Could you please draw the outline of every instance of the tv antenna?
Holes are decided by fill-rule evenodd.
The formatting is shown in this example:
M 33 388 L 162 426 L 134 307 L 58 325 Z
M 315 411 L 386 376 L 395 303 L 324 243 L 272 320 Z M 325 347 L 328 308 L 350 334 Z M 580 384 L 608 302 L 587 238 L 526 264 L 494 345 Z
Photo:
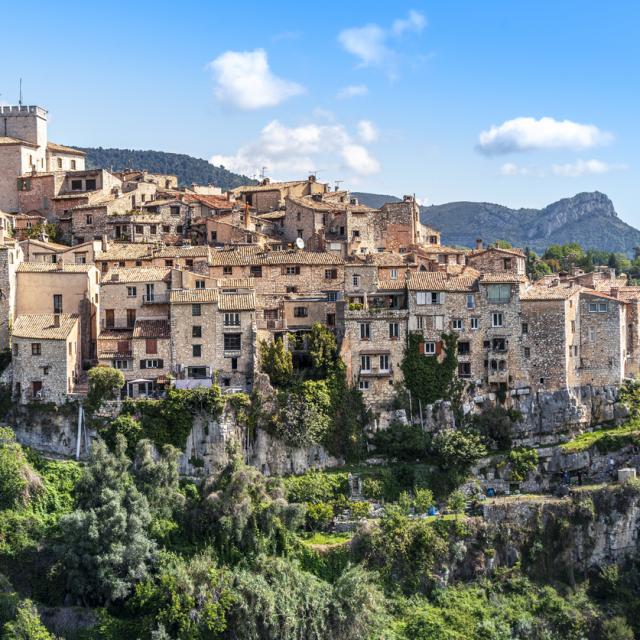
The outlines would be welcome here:
M 19 81 L 19 105 L 22 106 L 22 78 L 20 78 Z
M 266 176 L 265 171 L 266 173 L 267 167 L 265 166 L 261 167 L 260 176 L 263 180 Z
M 309 170 L 309 175 L 315 177 L 313 178 L 317 178 L 317 173 L 326 171 L 323 169 L 319 169 L 321 170 Z
M 340 186 L 344 181 L 345 180 L 335 180 L 335 191 L 338 191 Z

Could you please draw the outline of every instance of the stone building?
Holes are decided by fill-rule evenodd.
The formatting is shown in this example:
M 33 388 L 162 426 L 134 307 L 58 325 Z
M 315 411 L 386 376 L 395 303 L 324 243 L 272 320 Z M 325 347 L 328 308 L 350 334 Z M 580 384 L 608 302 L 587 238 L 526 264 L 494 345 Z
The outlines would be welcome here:
M 0 350 L 5 350 L 9 348 L 12 325 L 15 315 L 17 284 L 17 268 L 24 259 L 24 254 L 20 244 L 9 239 L 5 239 L 0 245 Z
M 231 191 L 232 196 L 238 201 L 246 204 L 253 208 L 257 213 L 265 213 L 283 208 L 287 197 L 300 197 L 328 193 L 328 184 L 317 182 L 315 176 L 311 175 L 305 180 L 282 182 L 271 182 L 268 178 L 264 178 L 259 185 L 250 185 L 238 187 Z
M 77 315 L 80 340 L 80 351 L 83 367 L 87 367 L 96 359 L 96 342 L 99 329 L 100 305 L 100 273 L 93 264 L 74 264 L 34 262 L 36 263 L 23 262 L 16 268 L 16 290 L 15 315 L 54 314 L 72 314 Z
M 18 402 L 23 403 L 42 401 L 60 404 L 66 400 L 68 394 L 74 393 L 80 375 L 79 318 L 77 314 L 52 314 L 23 314 L 16 317 L 12 333 L 13 395 Z

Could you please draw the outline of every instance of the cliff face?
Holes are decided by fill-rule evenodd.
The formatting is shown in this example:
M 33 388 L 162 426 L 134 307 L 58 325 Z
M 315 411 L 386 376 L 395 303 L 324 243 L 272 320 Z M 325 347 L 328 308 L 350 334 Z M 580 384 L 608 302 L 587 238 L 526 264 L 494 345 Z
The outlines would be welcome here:
M 640 232 L 618 218 L 612 201 L 604 193 L 596 192 L 582 193 L 560 200 L 541 209 L 512 209 L 498 204 L 477 202 L 456 202 L 426 207 L 421 207 L 422 221 L 442 232 L 444 244 L 474 247 L 476 238 L 483 238 L 487 243 L 499 240 L 507 240 L 514 245 L 542 251 L 549 245 L 576 242 L 587 248 L 632 254 L 634 247 L 640 245 Z M 379 206 L 384 200 L 395 201 L 394 197 L 374 194 L 358 193 L 359 201 L 372 206 Z

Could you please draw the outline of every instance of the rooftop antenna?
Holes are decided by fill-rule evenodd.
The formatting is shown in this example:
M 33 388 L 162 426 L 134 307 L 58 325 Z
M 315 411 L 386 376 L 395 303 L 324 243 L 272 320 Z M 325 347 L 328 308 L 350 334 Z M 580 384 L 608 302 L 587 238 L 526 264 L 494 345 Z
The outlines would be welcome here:
M 19 105 L 22 106 L 22 78 L 20 78 L 19 81 Z
M 340 184 L 341 184 L 345 181 L 343 180 L 335 180 L 335 191 L 339 191 Z
M 267 169 L 266 165 L 261 168 L 260 176 L 263 180 L 266 176 L 265 173 Z

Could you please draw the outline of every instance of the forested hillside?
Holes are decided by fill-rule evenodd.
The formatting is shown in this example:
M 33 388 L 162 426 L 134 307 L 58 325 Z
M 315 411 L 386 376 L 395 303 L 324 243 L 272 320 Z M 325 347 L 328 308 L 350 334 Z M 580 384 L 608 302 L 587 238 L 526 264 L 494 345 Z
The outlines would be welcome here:
M 142 169 L 152 172 L 171 174 L 178 177 L 180 186 L 189 186 L 193 183 L 206 185 L 211 184 L 227 190 L 243 185 L 257 183 L 248 177 L 233 173 L 222 167 L 216 167 L 206 160 L 192 157 L 188 155 L 149 150 L 140 150 L 105 148 L 81 148 L 86 154 L 87 167 L 112 169 L 117 171 L 129 168 Z

